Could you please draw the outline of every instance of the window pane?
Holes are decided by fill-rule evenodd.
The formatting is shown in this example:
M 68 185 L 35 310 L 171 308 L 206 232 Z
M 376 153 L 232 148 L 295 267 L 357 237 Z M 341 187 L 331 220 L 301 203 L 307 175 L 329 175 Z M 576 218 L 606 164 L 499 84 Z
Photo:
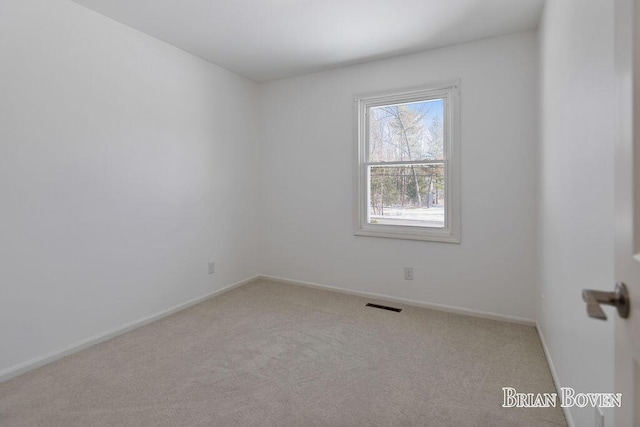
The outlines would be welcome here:
M 373 107 L 369 108 L 369 162 L 388 162 L 426 160 L 444 160 L 444 99 L 439 99 L 425 101 Z
M 445 193 L 444 164 L 431 164 L 433 165 L 393 166 L 369 166 L 370 180 L 370 197 L 368 205 L 368 216 L 370 224 L 394 225 L 441 228 L 445 226 Z

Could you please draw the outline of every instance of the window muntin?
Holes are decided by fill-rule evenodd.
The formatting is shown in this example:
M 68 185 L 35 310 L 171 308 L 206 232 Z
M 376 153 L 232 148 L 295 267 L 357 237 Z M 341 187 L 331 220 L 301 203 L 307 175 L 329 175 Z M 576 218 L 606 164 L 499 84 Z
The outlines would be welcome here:
M 459 116 L 457 101 L 458 83 L 435 89 L 422 89 L 356 98 L 358 118 L 358 214 L 356 234 L 361 235 L 452 242 L 459 242 L 459 184 L 458 149 L 456 141 Z

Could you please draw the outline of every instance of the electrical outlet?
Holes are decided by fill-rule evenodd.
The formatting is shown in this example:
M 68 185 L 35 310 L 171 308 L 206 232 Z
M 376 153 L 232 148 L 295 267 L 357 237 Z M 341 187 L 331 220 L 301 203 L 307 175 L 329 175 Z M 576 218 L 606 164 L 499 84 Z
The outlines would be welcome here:
M 413 280 L 413 275 L 414 277 L 413 271 L 413 267 L 404 267 L 404 280 Z
M 595 421 L 594 426 L 597 427 L 605 427 L 604 416 L 602 412 L 601 408 L 596 406 L 594 409 L 595 409 Z
M 214 274 L 215 272 L 215 263 L 213 262 L 209 262 L 208 265 L 208 273 L 210 274 Z

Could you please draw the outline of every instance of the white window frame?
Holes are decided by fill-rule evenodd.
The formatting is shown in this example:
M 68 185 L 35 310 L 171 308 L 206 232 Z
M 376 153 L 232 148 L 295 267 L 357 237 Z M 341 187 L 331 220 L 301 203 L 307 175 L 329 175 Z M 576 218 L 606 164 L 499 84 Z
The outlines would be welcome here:
M 415 88 L 411 88 L 359 95 L 355 97 L 357 163 L 355 185 L 356 189 L 355 228 L 355 235 L 390 238 L 455 243 L 460 243 L 461 239 L 460 120 L 460 80 L 444 84 Z M 368 221 L 370 190 L 368 173 L 370 165 L 385 164 L 381 162 L 368 162 L 369 151 L 368 112 L 370 108 L 385 105 L 424 101 L 431 99 L 444 99 L 444 159 L 436 161 L 420 161 L 413 164 L 445 163 L 445 223 L 444 228 L 373 224 Z M 409 164 L 413 162 L 402 162 Z M 392 164 L 397 162 L 387 162 Z

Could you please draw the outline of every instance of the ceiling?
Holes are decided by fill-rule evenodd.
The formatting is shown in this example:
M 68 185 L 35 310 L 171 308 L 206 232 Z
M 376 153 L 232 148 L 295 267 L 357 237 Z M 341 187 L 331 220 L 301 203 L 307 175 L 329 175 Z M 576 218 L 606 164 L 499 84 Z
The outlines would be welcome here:
M 257 82 L 262 82 L 464 42 L 537 28 L 544 0 L 73 0 L 80 4 Z

